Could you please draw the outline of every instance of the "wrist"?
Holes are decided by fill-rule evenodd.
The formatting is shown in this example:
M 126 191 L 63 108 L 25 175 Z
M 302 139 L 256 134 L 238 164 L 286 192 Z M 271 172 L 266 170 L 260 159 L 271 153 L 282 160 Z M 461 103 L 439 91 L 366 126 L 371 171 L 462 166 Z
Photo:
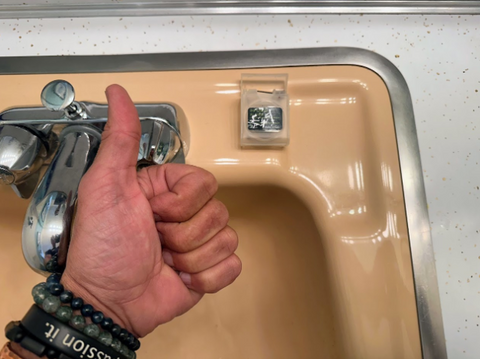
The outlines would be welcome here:
M 111 306 L 106 304 L 97 298 L 94 293 L 92 293 L 83 286 L 80 282 L 76 280 L 65 271 L 62 277 L 61 282 L 64 288 L 72 292 L 75 297 L 83 299 L 84 303 L 92 305 L 95 311 L 99 311 L 103 313 L 106 318 L 110 318 L 117 324 L 121 327 L 127 330 L 137 337 L 138 337 L 131 327 L 123 312 L 120 308 Z

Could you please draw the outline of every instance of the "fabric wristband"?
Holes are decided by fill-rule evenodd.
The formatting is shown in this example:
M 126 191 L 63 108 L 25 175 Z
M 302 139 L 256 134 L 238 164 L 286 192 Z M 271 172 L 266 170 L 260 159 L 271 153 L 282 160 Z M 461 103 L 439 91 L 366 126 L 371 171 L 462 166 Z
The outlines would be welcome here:
M 33 305 L 25 316 L 21 321 L 22 327 L 34 337 L 46 345 L 61 353 L 63 353 L 74 359 L 129 359 L 128 357 L 116 351 L 112 348 L 104 345 L 96 340 L 73 328 L 45 312 L 36 305 Z

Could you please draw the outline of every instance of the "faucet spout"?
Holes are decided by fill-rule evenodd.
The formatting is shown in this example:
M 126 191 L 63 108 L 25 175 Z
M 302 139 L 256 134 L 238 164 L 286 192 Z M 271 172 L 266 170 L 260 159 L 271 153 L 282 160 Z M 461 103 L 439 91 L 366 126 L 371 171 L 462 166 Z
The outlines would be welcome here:
M 99 129 L 88 125 L 72 125 L 64 128 L 59 137 L 59 147 L 57 152 L 33 196 L 27 211 L 23 228 L 23 240 L 24 256 L 28 264 L 38 273 L 52 272 L 65 264 L 70 235 L 71 226 L 80 180 L 93 162 L 101 141 L 101 133 Z M 50 260 L 55 253 L 58 257 L 58 263 Z

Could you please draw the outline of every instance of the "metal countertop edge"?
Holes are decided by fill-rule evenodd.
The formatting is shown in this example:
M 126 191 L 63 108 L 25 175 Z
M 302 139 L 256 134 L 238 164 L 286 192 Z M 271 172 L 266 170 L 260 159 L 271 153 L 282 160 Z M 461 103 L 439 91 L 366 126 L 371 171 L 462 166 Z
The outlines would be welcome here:
M 112 3 L 102 2 L 97 3 L 43 4 L 28 3 L 20 4 L 8 4 L 0 5 L 0 18 L 6 19 L 13 18 L 55 18 L 120 16 L 124 17 L 135 16 L 151 16 L 238 15 L 271 15 L 320 14 L 455 14 L 480 14 L 480 1 L 476 0 L 459 1 L 445 0 L 430 1 L 420 0 L 342 0 L 303 1 L 295 0 L 284 0 L 280 2 L 276 0 L 238 1 L 204 1 L 200 3 L 167 1 L 130 1 Z
M 350 65 L 364 67 L 378 74 L 386 84 L 391 100 L 397 142 L 409 235 L 422 349 L 424 359 L 447 359 L 443 323 L 434 257 L 420 155 L 411 96 L 405 80 L 399 70 L 388 60 L 382 56 L 364 49 L 344 47 L 329 47 L 276 50 L 148 54 L 128 55 L 21 57 L 0 57 L 0 74 L 7 75 L 19 74 L 127 72 L 204 70 L 225 69 L 333 65 Z

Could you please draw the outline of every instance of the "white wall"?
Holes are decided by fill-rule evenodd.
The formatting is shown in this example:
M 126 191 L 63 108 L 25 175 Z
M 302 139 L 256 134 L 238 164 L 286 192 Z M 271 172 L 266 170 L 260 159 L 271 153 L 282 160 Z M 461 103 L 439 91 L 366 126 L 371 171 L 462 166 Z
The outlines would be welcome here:
M 343 46 L 355 46 L 375 51 L 392 61 L 404 73 L 413 97 L 433 235 L 449 358 L 480 358 L 480 222 L 477 218 L 480 212 L 480 72 L 480 16 L 348 16 L 330 15 L 329 16 L 292 16 L 159 17 L 141 18 L 115 18 L 0 20 L 0 56 L 117 54 L 151 52 L 169 52 Z

